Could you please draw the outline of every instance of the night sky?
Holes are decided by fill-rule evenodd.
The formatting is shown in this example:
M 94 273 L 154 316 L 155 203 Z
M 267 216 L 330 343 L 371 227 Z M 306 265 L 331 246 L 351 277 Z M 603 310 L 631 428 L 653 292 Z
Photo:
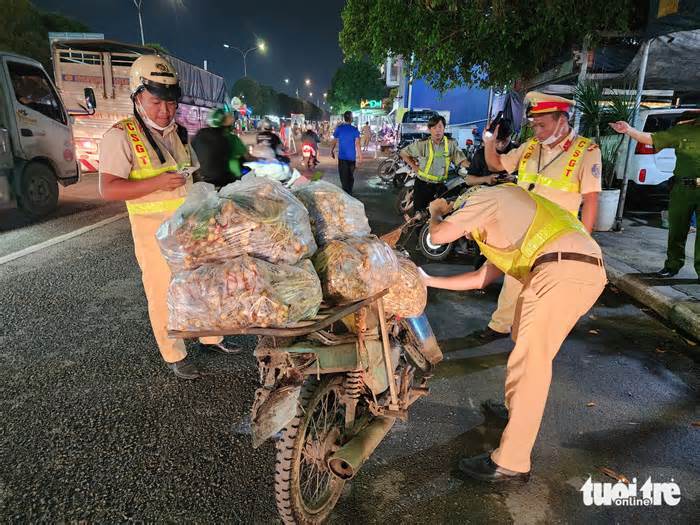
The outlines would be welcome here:
M 201 66 L 206 58 L 209 70 L 224 76 L 228 87 L 243 75 L 243 62 L 240 53 L 223 48 L 223 42 L 246 50 L 255 44 L 256 36 L 264 40 L 267 46 L 266 54 L 251 52 L 247 57 L 248 76 L 279 91 L 285 91 L 293 96 L 298 81 L 300 96 L 312 91 L 314 101 L 318 94 L 328 90 L 332 76 L 342 62 L 342 55 L 338 42 L 338 34 L 342 25 L 340 13 L 345 2 L 341 0 L 307 0 L 300 2 L 269 0 L 226 1 L 221 0 L 143 0 L 144 35 L 146 42 L 158 42 L 177 57 Z M 91 31 L 105 34 L 104 38 L 140 44 L 137 10 L 132 0 L 32 0 L 38 7 L 63 14 L 81 21 L 90 27 Z M 312 80 L 312 89 L 304 88 L 303 80 L 308 77 Z M 171 5 L 184 2 L 185 7 L 176 8 Z M 290 85 L 285 87 L 284 78 L 290 78 Z

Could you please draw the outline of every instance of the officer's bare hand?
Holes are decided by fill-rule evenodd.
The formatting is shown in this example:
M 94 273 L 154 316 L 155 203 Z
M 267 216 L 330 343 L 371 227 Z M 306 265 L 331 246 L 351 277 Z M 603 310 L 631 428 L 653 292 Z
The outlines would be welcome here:
M 627 122 L 623 121 L 619 121 L 608 124 L 616 131 L 616 132 L 622 134 L 626 134 L 631 128 L 631 127 Z
M 177 172 L 166 172 L 158 176 L 158 189 L 166 191 L 174 190 L 184 185 L 187 179 L 181 174 Z
M 438 216 L 443 216 L 450 212 L 452 208 L 452 205 L 448 203 L 445 199 L 441 198 L 433 201 L 429 204 L 429 210 L 431 217 Z
M 418 267 L 418 274 L 421 280 L 425 286 L 431 286 L 431 276 L 427 274 L 426 273 L 421 267 Z
M 484 130 L 482 134 L 482 138 L 484 145 L 488 145 L 495 144 L 496 139 L 498 135 L 499 127 L 500 129 L 500 124 L 496 126 L 495 130 L 491 134 L 488 130 L 490 124 L 484 128 Z

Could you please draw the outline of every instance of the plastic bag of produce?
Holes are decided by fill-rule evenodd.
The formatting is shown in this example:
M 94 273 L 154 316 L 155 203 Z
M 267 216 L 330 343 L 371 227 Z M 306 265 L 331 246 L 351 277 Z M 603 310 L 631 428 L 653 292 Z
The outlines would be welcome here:
M 312 233 L 306 208 L 292 193 L 278 182 L 263 178 L 251 176 L 226 186 L 217 193 L 212 185 L 204 183 L 195 183 L 185 202 L 158 230 L 157 237 L 163 254 L 173 269 L 193 268 L 206 263 L 226 261 L 241 255 L 249 255 L 275 263 L 294 264 L 314 253 L 317 247 Z
M 315 316 L 323 299 L 320 282 L 309 259 L 296 265 L 274 264 L 248 256 L 242 256 L 223 263 L 204 264 L 193 270 L 183 270 L 174 274 L 171 280 L 168 297 L 169 317 L 169 329 L 183 331 L 222 330 L 232 330 L 249 327 L 280 327 Z
M 396 315 L 400 317 L 414 317 L 419 315 L 424 311 L 427 301 L 427 288 L 423 282 L 419 275 L 417 266 L 409 259 L 403 256 L 398 255 L 399 270 L 393 283 L 389 289 L 388 294 L 384 296 L 384 304 L 386 313 L 392 315 Z
M 313 258 L 314 265 L 323 285 L 324 297 L 330 301 L 340 304 L 362 300 L 383 290 L 396 279 L 396 275 L 398 271 L 398 260 L 393 250 L 385 243 L 374 236 L 366 237 L 349 237 L 343 240 L 333 240 L 319 250 Z
M 324 245 L 335 239 L 341 239 L 351 236 L 362 237 L 367 235 L 371 232 L 362 202 L 345 193 L 342 189 L 330 183 L 323 181 L 316 181 L 294 189 L 294 193 L 306 207 L 309 213 L 312 230 L 319 245 Z

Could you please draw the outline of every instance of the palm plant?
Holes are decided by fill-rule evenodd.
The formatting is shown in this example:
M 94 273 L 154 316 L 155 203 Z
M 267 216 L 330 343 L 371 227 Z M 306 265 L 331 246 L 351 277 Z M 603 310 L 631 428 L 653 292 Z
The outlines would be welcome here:
M 601 148 L 603 179 L 603 187 L 607 189 L 612 187 L 615 180 L 615 164 L 623 141 L 625 137 L 614 132 L 608 124 L 621 120 L 630 122 L 633 116 L 635 107 L 635 99 L 632 90 L 616 90 L 606 95 L 602 85 L 593 81 L 584 81 L 576 86 L 574 93 L 577 109 L 581 116 L 581 125 L 580 130 L 582 135 L 592 137 Z

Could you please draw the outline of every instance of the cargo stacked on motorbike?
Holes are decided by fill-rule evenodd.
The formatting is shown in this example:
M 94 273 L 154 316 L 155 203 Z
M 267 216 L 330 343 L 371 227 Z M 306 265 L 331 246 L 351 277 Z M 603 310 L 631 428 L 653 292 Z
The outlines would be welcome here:
M 157 236 L 163 255 L 174 270 L 194 268 L 206 263 L 223 262 L 242 255 L 249 255 L 274 263 L 294 264 L 314 253 L 317 247 L 309 223 L 309 216 L 303 204 L 288 190 L 279 183 L 268 179 L 246 176 L 241 180 L 228 185 L 217 192 L 211 184 L 199 183 L 194 185 L 185 202 L 158 230 Z
M 318 311 L 322 298 L 320 282 L 310 261 L 304 260 L 296 265 L 274 264 L 244 255 L 222 263 L 205 264 L 193 270 L 180 271 L 172 276 L 168 299 L 170 329 L 182 331 L 217 330 L 232 330 L 249 327 L 279 327 L 313 317 Z
M 232 330 L 254 326 L 283 326 L 315 316 L 323 298 L 320 282 L 308 258 L 317 250 L 311 230 L 307 211 L 298 199 L 278 182 L 256 177 L 245 177 L 241 181 L 228 185 L 217 193 L 212 185 L 204 183 L 195 184 L 184 204 L 158 230 L 157 236 L 162 252 L 173 272 L 169 292 L 169 329 L 183 331 Z
M 322 283 L 325 298 L 337 304 L 343 304 L 365 299 L 387 288 L 387 284 L 395 281 L 399 271 L 399 265 L 396 255 L 388 245 L 374 236 L 348 237 L 342 240 L 338 239 L 332 240 L 320 249 L 313 258 L 314 265 Z
M 300 187 L 294 190 L 294 194 L 306 207 L 308 211 L 312 230 L 319 246 L 323 246 L 334 240 L 350 237 L 360 237 L 369 235 L 371 231 L 362 202 L 349 195 L 340 188 L 330 183 L 323 181 L 315 181 Z
M 410 259 L 395 252 L 398 259 L 398 270 L 386 296 L 384 298 L 384 304 L 387 314 L 394 315 L 401 317 L 413 317 L 421 315 L 426 307 L 427 299 L 427 288 L 419 274 L 418 267 Z

